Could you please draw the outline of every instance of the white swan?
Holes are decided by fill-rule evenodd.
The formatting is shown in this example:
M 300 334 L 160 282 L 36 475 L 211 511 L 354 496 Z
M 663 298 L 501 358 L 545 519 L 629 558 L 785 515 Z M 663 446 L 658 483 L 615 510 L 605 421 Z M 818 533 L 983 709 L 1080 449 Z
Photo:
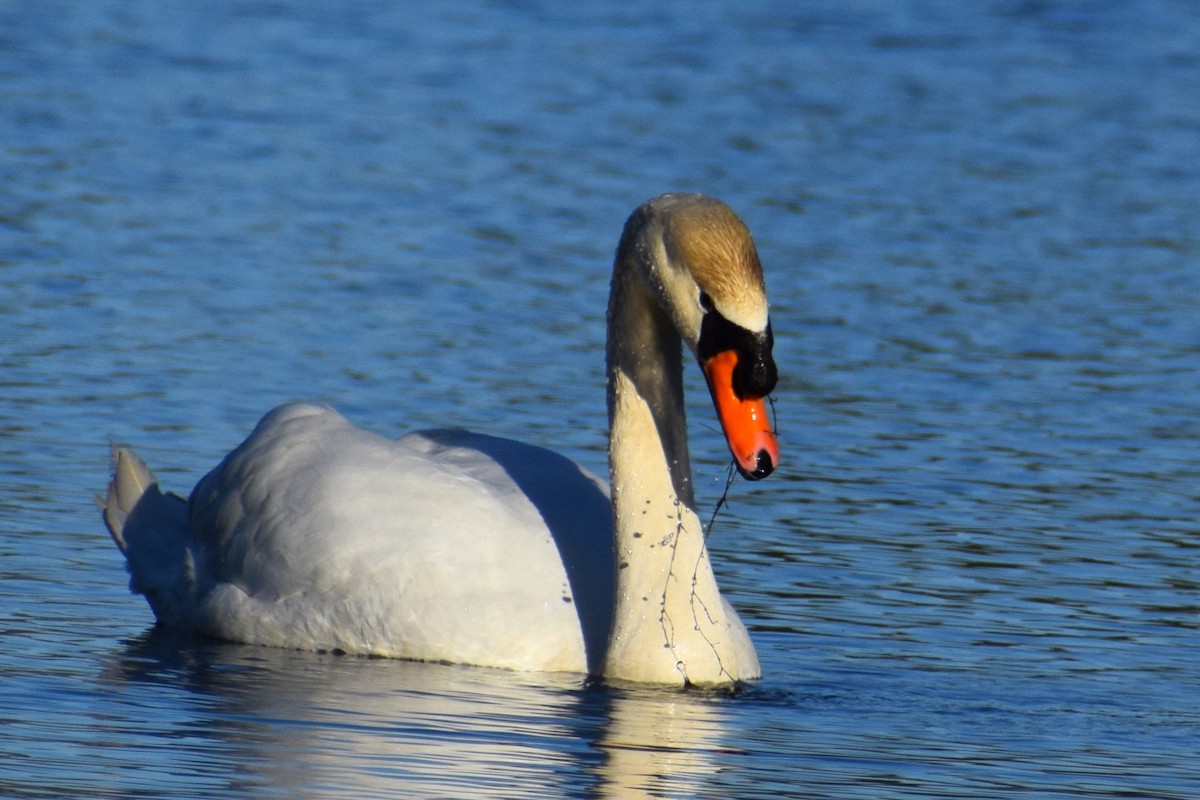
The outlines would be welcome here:
M 755 679 L 761 670 L 746 628 L 718 591 L 694 502 L 683 406 L 681 337 L 700 361 L 737 467 L 750 480 L 766 476 L 779 461 L 763 400 L 776 384 L 767 301 L 757 253 L 744 223 L 722 202 L 699 195 L 667 194 L 645 203 L 628 218 L 616 255 L 608 314 L 607 370 L 612 490 L 566 458 L 527 444 L 459 431 L 417 432 L 394 441 L 360 430 L 327 407 L 290 403 L 268 413 L 247 439 L 201 480 L 188 500 L 159 491 L 154 477 L 130 450 L 115 450 L 114 476 L 101 506 L 110 534 L 127 558 L 132 590 L 145 595 L 160 623 L 240 642 L 532 670 L 587 672 L 607 679 L 673 684 L 713 684 Z

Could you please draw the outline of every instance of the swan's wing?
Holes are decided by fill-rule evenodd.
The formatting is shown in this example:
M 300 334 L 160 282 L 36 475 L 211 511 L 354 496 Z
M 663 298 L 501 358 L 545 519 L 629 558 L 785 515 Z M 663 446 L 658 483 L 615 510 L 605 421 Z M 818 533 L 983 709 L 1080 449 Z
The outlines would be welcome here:
M 220 636 L 264 643 L 372 652 L 405 657 L 523 667 L 537 661 L 568 669 L 584 668 L 583 616 L 593 631 L 603 624 L 589 601 L 577 612 L 577 577 L 571 578 L 551 524 L 556 524 L 574 563 L 591 562 L 611 577 L 611 526 L 603 493 L 579 470 L 546 469 L 538 456 L 549 451 L 471 434 L 434 432 L 391 440 L 353 428 L 333 410 L 312 405 L 288 405 L 269 413 L 246 441 L 198 484 L 190 502 L 190 525 L 196 544 L 197 573 L 209 582 L 200 626 Z M 579 492 L 575 507 L 603 517 L 566 526 L 552 518 L 573 503 L 567 496 Z M 534 497 L 557 496 L 545 517 L 529 493 L 532 480 Z

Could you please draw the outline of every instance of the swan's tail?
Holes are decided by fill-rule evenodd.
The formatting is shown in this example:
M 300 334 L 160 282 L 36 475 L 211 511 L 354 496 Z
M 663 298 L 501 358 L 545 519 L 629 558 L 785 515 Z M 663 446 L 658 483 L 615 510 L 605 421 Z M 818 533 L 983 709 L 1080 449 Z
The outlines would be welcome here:
M 113 448 L 113 475 L 105 498 L 97 498 L 106 525 L 114 541 L 127 558 L 131 590 L 146 597 L 160 623 L 171 625 L 183 622 L 195 587 L 194 567 L 190 550 L 186 501 L 175 495 L 161 493 L 156 478 L 130 449 Z

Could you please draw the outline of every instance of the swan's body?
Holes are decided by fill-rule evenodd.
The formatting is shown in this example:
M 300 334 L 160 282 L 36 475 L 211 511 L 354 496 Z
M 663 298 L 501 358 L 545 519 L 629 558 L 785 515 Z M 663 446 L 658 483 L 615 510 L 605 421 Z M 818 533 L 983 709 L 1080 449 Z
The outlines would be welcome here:
M 739 469 L 751 479 L 766 475 L 779 459 L 761 401 L 775 383 L 765 294 L 756 253 L 745 227 L 724 204 L 697 195 L 663 195 L 631 215 L 617 252 L 609 311 L 608 368 L 612 491 L 573 462 L 539 447 L 458 431 L 421 432 L 394 441 L 354 428 L 335 412 L 320 406 L 290 403 L 269 413 L 244 442 L 196 486 L 189 501 L 160 492 L 153 476 L 130 450 L 120 450 L 104 507 L 104 521 L 129 562 L 132 590 L 145 594 L 160 623 L 242 642 L 534 670 L 577 671 L 614 679 L 669 683 L 719 683 L 758 678 L 759 664 L 748 633 L 717 587 L 694 506 L 682 403 L 681 335 L 701 360 Z

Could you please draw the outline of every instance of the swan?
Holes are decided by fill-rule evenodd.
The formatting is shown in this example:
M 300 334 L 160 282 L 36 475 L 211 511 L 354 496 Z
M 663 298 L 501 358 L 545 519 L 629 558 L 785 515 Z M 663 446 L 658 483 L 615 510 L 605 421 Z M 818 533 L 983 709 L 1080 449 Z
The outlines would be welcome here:
M 146 465 L 129 449 L 113 448 L 113 475 L 105 498 L 97 498 L 108 530 L 127 560 L 131 591 L 145 595 L 160 625 L 239 642 L 526 670 L 586 673 L 604 680 L 677 685 L 718 685 L 757 679 L 761 668 L 746 628 L 716 584 L 694 498 L 684 417 L 681 340 L 699 360 L 736 467 L 746 479 L 764 478 L 779 464 L 779 449 L 764 403 L 777 381 L 764 280 L 756 249 L 744 222 L 722 201 L 697 194 L 665 194 L 645 202 L 628 217 L 616 252 L 607 317 L 607 389 L 611 486 L 560 454 L 528 444 L 459 430 L 420 431 L 392 440 L 354 427 L 330 407 L 293 402 L 276 408 L 184 498 L 162 491 Z

